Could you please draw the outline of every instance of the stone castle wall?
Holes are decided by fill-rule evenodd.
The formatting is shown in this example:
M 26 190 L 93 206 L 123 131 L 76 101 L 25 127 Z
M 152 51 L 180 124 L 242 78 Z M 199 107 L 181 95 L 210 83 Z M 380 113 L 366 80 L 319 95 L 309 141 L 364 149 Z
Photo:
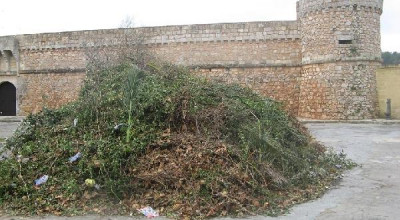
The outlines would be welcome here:
M 287 110 L 298 116 L 319 119 L 357 119 L 375 117 L 375 84 L 374 71 L 380 60 L 380 24 L 379 17 L 382 10 L 381 0 L 301 0 L 298 4 L 298 21 L 255 22 L 241 23 L 192 25 L 84 31 L 53 33 L 0 37 L 0 51 L 4 51 L 0 57 L 0 82 L 12 79 L 18 89 L 18 114 L 23 115 L 39 111 L 43 107 L 56 107 L 76 99 L 80 87 L 85 76 L 86 58 L 87 51 L 97 48 L 108 48 L 115 51 L 122 45 L 127 45 L 133 43 L 127 38 L 140 38 L 143 45 L 159 58 L 176 64 L 189 66 L 193 72 L 210 79 L 228 83 L 237 83 L 250 87 L 259 93 L 283 102 Z M 351 44 L 339 45 L 339 40 L 351 41 Z M 11 65 L 13 57 L 16 64 Z M 359 93 L 352 92 L 355 87 Z
M 288 104 L 288 109 L 296 113 L 298 88 L 294 85 L 300 74 L 301 48 L 299 37 L 298 25 L 296 21 L 289 21 L 285 22 L 258 22 L 231 24 L 194 25 L 182 26 L 158 27 L 131 29 L 123 29 L 84 31 L 30 35 L 23 35 L 14 37 L 19 44 L 19 64 L 18 85 L 21 85 L 20 93 L 24 94 L 19 100 L 19 114 L 25 115 L 31 112 L 40 111 L 42 107 L 54 108 L 76 99 L 80 87 L 84 78 L 87 51 L 96 48 L 110 48 L 110 50 L 123 44 L 126 36 L 139 36 L 144 39 L 141 43 L 149 50 L 161 59 L 182 65 L 190 66 L 195 72 L 213 79 L 218 79 L 225 82 L 234 82 L 253 87 L 262 94 L 269 94 L 273 97 Z
M 297 21 L 289 21 L 285 22 L 260 22 L 225 24 L 195 25 L 139 28 L 135 29 L 120 29 L 85 31 L 16 36 L 21 53 L 21 70 L 27 72 L 42 69 L 80 69 L 85 68 L 85 58 L 84 54 L 87 48 L 96 47 L 111 47 L 123 44 L 126 36 L 138 36 L 144 39 L 141 43 L 152 49 L 161 56 L 178 64 L 191 66 L 208 65 L 247 65 L 251 64 L 262 65 L 299 65 L 301 57 L 300 52 L 300 34 Z

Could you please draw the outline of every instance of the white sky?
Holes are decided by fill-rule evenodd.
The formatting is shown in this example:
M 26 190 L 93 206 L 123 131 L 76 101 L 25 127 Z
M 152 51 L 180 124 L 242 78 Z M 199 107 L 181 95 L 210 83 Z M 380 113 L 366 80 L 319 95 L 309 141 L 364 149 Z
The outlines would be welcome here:
M 189 24 L 258 21 L 281 20 L 296 20 L 296 0 L 176 0 L 52 0 L 1 0 L 0 9 L 0 36 L 7 35 L 83 30 L 115 28 L 119 27 L 122 20 L 129 16 L 133 17 L 137 26 L 153 26 Z M 382 17 L 382 51 L 400 51 L 400 0 L 385 0 L 384 13 Z

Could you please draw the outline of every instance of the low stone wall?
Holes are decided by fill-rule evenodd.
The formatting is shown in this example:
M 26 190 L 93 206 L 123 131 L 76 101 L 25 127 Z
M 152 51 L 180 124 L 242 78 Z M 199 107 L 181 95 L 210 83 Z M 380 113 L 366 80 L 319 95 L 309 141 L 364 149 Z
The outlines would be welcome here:
M 388 67 L 386 68 L 382 68 L 378 69 L 377 74 L 377 83 L 380 111 L 379 115 L 381 118 L 385 118 L 386 106 L 386 101 L 389 97 L 392 102 L 392 119 L 400 119 L 400 91 L 399 93 L 400 85 L 400 67 Z

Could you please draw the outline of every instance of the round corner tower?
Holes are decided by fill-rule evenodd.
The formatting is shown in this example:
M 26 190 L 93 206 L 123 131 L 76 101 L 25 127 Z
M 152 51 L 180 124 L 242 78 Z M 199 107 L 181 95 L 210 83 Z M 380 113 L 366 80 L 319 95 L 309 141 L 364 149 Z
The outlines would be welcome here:
M 302 46 L 302 72 L 300 82 L 301 92 L 300 96 L 299 117 L 318 119 L 366 119 L 376 117 L 377 113 L 376 69 L 380 66 L 381 56 L 380 17 L 382 13 L 383 0 L 299 0 L 298 5 L 298 15 Z

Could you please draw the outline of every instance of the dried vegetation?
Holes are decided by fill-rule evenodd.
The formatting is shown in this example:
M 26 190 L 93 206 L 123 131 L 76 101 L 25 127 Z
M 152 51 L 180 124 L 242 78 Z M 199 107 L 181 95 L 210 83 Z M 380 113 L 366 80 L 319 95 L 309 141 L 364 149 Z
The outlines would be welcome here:
M 130 60 L 124 64 L 89 68 L 87 80 L 77 101 L 57 110 L 45 110 L 27 118 L 14 136 L 7 141 L 6 148 L 12 152 L 9 158 L 0 162 L 0 203 L 4 210 L 21 214 L 42 214 L 73 215 L 87 213 L 114 214 L 131 213 L 144 206 L 151 206 L 164 215 L 175 218 L 203 218 L 226 215 L 279 214 L 295 203 L 316 197 L 351 164 L 343 156 L 325 152 L 325 148 L 312 141 L 305 128 L 295 119 L 287 115 L 275 101 L 261 97 L 248 89 L 235 85 L 222 85 L 194 77 L 186 69 L 158 62 Z M 48 181 L 39 187 L 34 187 L 34 180 L 44 175 L 49 175 Z M 83 156 L 71 164 L 67 159 L 79 152 Z M 97 189 L 84 184 L 87 179 L 95 180 Z

